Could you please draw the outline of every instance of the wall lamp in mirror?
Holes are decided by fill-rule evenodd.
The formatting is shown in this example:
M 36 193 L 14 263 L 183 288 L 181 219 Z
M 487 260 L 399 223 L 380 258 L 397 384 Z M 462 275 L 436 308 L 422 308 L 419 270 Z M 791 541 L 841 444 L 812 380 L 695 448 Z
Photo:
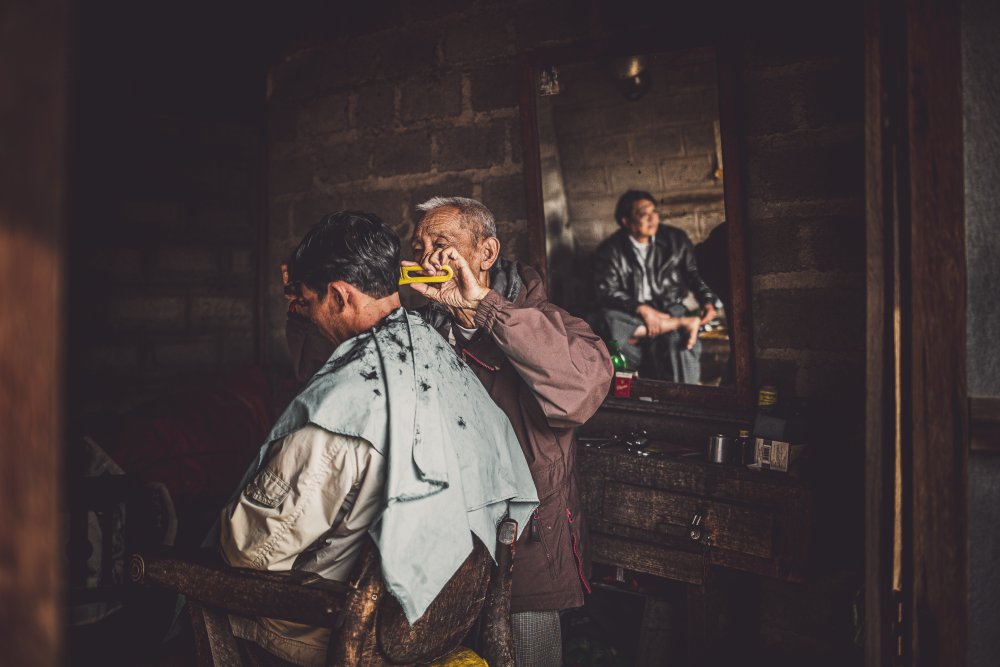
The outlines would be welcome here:
M 646 57 L 641 55 L 614 58 L 611 62 L 611 71 L 617 87 L 624 97 L 630 101 L 635 101 L 644 96 L 651 86 L 651 77 L 647 67 Z

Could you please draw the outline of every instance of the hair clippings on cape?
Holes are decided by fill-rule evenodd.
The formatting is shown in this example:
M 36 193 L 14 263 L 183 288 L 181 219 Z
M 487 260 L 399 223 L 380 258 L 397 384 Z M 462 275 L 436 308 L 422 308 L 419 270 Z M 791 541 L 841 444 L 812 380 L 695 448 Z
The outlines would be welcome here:
M 423 271 L 423 267 L 419 266 L 403 266 L 400 270 L 400 274 L 399 285 L 418 283 L 443 283 L 452 279 L 454 274 L 451 266 L 443 265 L 441 268 L 445 271 L 444 275 L 435 276 L 423 275 L 412 275 L 419 274 Z

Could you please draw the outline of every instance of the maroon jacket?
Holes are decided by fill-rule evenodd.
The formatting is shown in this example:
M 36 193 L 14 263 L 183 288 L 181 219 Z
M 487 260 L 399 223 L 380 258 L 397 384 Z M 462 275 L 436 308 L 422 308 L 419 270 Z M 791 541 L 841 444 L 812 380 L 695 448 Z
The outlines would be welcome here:
M 490 395 L 510 419 L 530 467 L 540 501 L 538 512 L 517 543 L 512 592 L 512 612 L 561 609 L 582 606 L 589 564 L 584 545 L 586 539 L 585 520 L 575 477 L 576 442 L 574 429 L 588 420 L 606 397 L 614 371 L 605 345 L 586 323 L 549 302 L 539 274 L 529 267 L 501 261 L 491 274 L 492 289 L 474 314 L 478 332 L 470 342 L 455 336 L 457 350 L 481 380 Z M 299 344 L 302 329 L 288 330 L 297 375 L 301 378 L 316 359 Z M 418 312 L 447 339 L 453 322 L 447 310 L 433 304 Z

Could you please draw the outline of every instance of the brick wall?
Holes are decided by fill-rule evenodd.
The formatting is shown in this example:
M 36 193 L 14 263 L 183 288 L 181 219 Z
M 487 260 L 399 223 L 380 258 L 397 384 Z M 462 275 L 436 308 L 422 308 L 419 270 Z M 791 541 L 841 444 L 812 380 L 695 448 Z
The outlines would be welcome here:
M 114 194 L 96 201 L 93 190 L 87 193 L 88 203 L 80 203 L 72 222 L 80 227 L 79 242 L 73 245 L 74 340 L 70 349 L 84 383 L 97 383 L 99 392 L 113 394 L 178 374 L 211 372 L 252 365 L 255 359 L 256 195 L 253 188 L 258 138 L 253 125 L 226 122 L 210 123 L 168 117 L 139 119 L 120 137 L 130 154 L 121 158 L 122 171 L 108 171 L 101 178 L 117 181 Z M 163 160 L 166 155 L 176 156 L 179 161 Z
M 775 380 L 783 390 L 811 398 L 817 416 L 816 437 L 809 474 L 815 495 L 813 561 L 821 575 L 799 586 L 764 581 L 764 642 L 804 656 L 826 655 L 827 664 L 860 663 L 858 647 L 842 641 L 853 632 L 849 608 L 860 581 L 863 549 L 864 355 L 865 314 L 862 26 L 840 16 L 827 32 L 797 42 L 750 40 L 742 72 L 746 109 L 745 125 L 746 181 L 756 374 L 758 381 Z
M 194 25 L 207 30 L 207 24 L 187 23 L 179 12 L 164 16 L 130 16 L 128 7 L 105 1 L 82 10 L 76 28 L 69 234 L 69 403 L 75 417 L 129 400 L 178 375 L 214 372 L 253 365 L 257 357 L 257 277 L 263 146 L 264 69 L 249 59 L 237 73 L 215 53 L 211 36 L 196 38 Z M 145 30 L 120 30 L 122 22 Z
M 525 220 L 520 129 L 513 57 L 519 45 L 539 43 L 578 33 L 585 24 L 577 18 L 552 26 L 548 34 L 538 22 L 550 7 L 521 4 L 521 13 L 506 5 L 461 8 L 468 3 L 452 3 L 459 11 L 444 3 L 406 3 L 398 12 L 377 10 L 383 16 L 397 16 L 395 25 L 378 24 L 375 33 L 327 40 L 288 54 L 271 70 L 269 116 L 269 263 L 276 268 L 306 231 L 323 213 L 349 208 L 376 212 L 395 228 L 404 240 L 409 240 L 416 219 L 414 206 L 434 195 L 464 195 L 482 199 L 494 212 L 505 254 L 514 258 L 526 256 Z M 286 356 L 283 338 L 284 309 L 277 269 L 268 275 L 268 351 L 275 367 L 283 367 Z

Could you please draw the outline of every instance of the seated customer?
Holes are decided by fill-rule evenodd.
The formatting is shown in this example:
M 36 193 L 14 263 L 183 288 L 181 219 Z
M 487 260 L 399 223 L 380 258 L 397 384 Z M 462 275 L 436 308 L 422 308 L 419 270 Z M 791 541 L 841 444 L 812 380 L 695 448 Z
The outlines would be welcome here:
M 301 311 L 337 347 L 279 419 L 222 518 L 221 551 L 230 565 L 266 570 L 305 570 L 330 579 L 346 580 L 368 532 L 379 548 L 383 578 L 411 622 L 416 621 L 472 550 L 473 533 L 493 552 L 498 524 L 508 514 L 523 527 L 537 503 L 534 485 L 513 429 L 476 377 L 432 328 L 400 307 L 398 288 L 400 250 L 398 237 L 374 215 L 344 212 L 326 216 L 301 242 L 288 265 L 290 284 Z M 258 659 L 276 658 L 300 665 L 324 665 L 329 631 L 267 619 L 232 618 L 235 633 Z
M 691 242 L 682 230 L 661 224 L 654 197 L 648 192 L 630 190 L 621 196 L 616 206 L 615 217 L 621 228 L 599 245 L 595 253 L 595 289 L 599 311 L 593 317 L 595 330 L 608 339 L 618 340 L 631 368 L 639 370 L 649 376 L 681 383 L 696 384 L 700 381 L 700 344 L 697 340 L 699 326 L 716 318 L 715 296 L 699 274 Z M 702 308 L 702 317 L 688 317 L 683 302 L 690 290 Z

